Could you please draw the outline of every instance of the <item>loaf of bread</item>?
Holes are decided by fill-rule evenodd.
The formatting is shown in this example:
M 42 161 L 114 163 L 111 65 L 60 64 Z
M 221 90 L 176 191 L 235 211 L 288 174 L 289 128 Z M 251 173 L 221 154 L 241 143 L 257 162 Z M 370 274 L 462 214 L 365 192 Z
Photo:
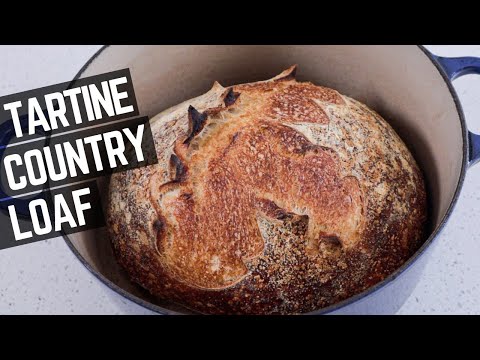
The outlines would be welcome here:
M 296 81 L 294 66 L 271 80 L 225 88 L 216 82 L 208 93 L 167 110 L 150 120 L 159 161 L 157 165 L 114 174 L 110 183 L 107 221 L 111 240 L 117 259 L 134 281 L 158 297 L 168 299 L 201 313 L 216 314 L 285 314 L 309 312 L 338 302 L 362 291 L 382 280 L 406 261 L 421 245 L 425 235 L 426 197 L 422 175 L 408 149 L 387 122 L 366 106 L 331 89 Z

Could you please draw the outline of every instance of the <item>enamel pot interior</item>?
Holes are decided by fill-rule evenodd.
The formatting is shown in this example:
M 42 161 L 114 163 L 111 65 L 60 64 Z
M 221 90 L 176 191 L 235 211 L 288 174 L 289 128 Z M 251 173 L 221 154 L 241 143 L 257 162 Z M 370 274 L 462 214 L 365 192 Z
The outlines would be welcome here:
M 448 84 L 423 50 L 416 46 L 110 46 L 99 52 L 79 75 L 83 77 L 125 68 L 130 69 L 141 115 L 153 116 L 166 108 L 206 92 L 217 79 L 223 86 L 271 78 L 293 64 L 298 64 L 297 79 L 337 89 L 342 93 L 362 101 L 378 112 L 394 127 L 413 153 L 424 173 L 427 183 L 430 207 L 430 238 L 427 242 L 431 242 L 442 225 L 455 199 L 460 181 L 463 177 L 465 140 L 463 122 Z M 113 289 L 134 301 L 159 312 L 189 312 L 171 303 L 152 299 L 146 291 L 131 283 L 115 261 L 104 229 L 68 235 L 67 242 L 82 261 L 93 273 Z M 102 197 L 106 194 L 108 180 L 99 180 Z

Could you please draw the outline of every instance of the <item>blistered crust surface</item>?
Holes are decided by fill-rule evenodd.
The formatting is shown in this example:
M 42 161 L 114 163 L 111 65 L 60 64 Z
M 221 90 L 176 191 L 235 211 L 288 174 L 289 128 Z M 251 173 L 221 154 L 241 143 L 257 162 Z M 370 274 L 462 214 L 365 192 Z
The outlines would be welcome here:
M 423 241 L 426 216 L 426 199 L 422 175 L 408 150 L 389 125 L 377 114 L 358 102 L 330 89 L 296 81 L 292 67 L 270 81 L 235 86 L 227 89 L 216 83 L 210 92 L 166 111 L 151 120 L 159 163 L 150 167 L 114 174 L 111 179 L 108 209 L 108 223 L 111 240 L 118 259 L 133 279 L 155 295 L 172 300 L 204 313 L 295 313 L 311 311 L 334 303 L 361 291 L 381 280 L 408 259 Z

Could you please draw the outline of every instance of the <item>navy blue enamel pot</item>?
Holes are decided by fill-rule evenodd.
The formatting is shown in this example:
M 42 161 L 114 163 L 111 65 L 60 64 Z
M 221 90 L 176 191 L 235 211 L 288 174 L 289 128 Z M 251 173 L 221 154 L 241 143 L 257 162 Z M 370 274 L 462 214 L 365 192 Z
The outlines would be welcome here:
M 313 314 L 323 314 L 332 312 L 344 314 L 395 313 L 409 296 L 421 275 L 435 241 L 454 210 L 468 168 L 480 159 L 480 136 L 468 132 L 461 105 L 451 81 L 460 76 L 480 72 L 480 59 L 470 57 L 458 58 L 443 58 L 435 56 L 420 46 L 241 46 L 109 46 L 102 49 L 90 59 L 76 77 L 83 77 L 125 68 L 130 69 L 141 114 L 151 116 L 182 101 L 206 92 L 215 80 L 225 85 L 268 79 L 294 63 L 299 65 L 298 78 L 333 88 L 365 103 L 386 118 L 407 144 L 423 170 L 427 183 L 430 211 L 430 234 L 422 248 L 398 270 L 380 283 L 364 292 L 328 308 L 319 309 Z M 66 236 L 65 240 L 77 257 L 99 280 L 119 294 L 153 311 L 164 314 L 190 313 L 189 311 L 168 302 L 155 300 L 144 291 L 129 281 L 126 275 L 116 264 L 104 229 Z M 106 194 L 108 179 L 98 181 L 102 196 Z

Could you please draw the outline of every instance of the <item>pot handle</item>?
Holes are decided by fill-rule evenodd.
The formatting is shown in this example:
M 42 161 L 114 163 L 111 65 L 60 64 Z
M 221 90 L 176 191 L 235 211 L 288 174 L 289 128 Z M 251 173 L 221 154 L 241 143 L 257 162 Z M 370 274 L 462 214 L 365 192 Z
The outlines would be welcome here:
M 472 74 L 480 74 L 480 58 L 472 57 L 456 57 L 458 58 L 441 57 L 433 55 L 437 62 L 451 81 L 452 81 L 462 76 Z M 469 165 L 471 166 L 480 161 L 480 136 L 469 131 L 468 133 L 469 149 Z

